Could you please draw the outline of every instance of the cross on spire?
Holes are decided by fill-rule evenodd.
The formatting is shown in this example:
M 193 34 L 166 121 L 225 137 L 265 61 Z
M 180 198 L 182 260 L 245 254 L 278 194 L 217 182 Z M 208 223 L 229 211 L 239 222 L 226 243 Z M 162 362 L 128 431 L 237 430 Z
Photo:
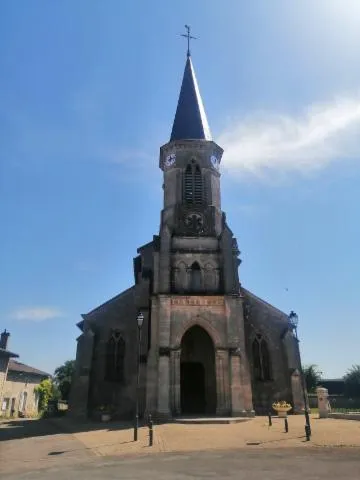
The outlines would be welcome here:
M 196 39 L 196 37 L 190 35 L 190 33 L 191 27 L 189 25 L 185 25 L 187 32 L 186 34 L 182 34 L 180 35 L 186 38 L 187 38 L 187 42 L 188 46 L 187 51 L 187 57 L 190 57 L 190 40 L 192 39 Z

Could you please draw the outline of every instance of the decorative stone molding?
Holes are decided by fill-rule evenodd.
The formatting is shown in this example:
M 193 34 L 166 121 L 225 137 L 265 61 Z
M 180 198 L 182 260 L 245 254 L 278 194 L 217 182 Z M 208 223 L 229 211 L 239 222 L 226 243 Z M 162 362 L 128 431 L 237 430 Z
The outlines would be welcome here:
M 199 326 L 203 328 L 208 334 L 212 340 L 215 348 L 221 347 L 225 343 L 221 337 L 221 333 L 209 322 L 205 319 L 199 316 L 197 316 L 185 322 L 181 326 L 180 332 L 179 330 L 173 339 L 172 344 L 173 346 L 177 346 L 178 349 L 181 344 L 181 341 L 183 337 L 187 330 L 194 326 Z
M 216 296 L 211 296 L 207 297 L 201 296 L 179 296 L 171 298 L 171 305 L 186 306 L 224 306 L 224 297 Z
M 169 347 L 159 347 L 159 355 L 161 356 L 165 356 L 169 357 L 172 349 Z
M 231 347 L 230 346 L 229 351 L 230 356 L 236 356 L 241 357 L 241 349 L 238 347 Z

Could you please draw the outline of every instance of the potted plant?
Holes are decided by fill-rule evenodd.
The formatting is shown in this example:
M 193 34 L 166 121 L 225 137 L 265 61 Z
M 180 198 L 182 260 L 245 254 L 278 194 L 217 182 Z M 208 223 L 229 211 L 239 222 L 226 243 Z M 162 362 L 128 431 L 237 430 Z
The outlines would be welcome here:
M 280 401 L 272 404 L 272 408 L 277 412 L 279 418 L 286 418 L 287 416 L 287 414 L 292 408 L 291 404 L 290 404 L 285 401 Z
M 109 406 L 105 405 L 101 405 L 98 410 L 100 411 L 100 417 L 102 422 L 107 422 L 111 420 L 111 410 Z

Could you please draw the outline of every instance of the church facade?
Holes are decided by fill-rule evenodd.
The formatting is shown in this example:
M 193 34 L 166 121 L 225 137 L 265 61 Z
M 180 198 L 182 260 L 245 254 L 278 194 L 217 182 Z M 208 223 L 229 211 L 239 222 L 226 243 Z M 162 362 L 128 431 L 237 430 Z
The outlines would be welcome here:
M 239 279 L 240 254 L 237 241 L 228 224 L 221 206 L 220 169 L 223 151 L 212 139 L 191 58 L 188 54 L 170 141 L 160 148 L 159 166 L 163 173 L 164 198 L 159 232 L 149 243 L 138 248 L 134 262 L 134 285 L 82 317 L 78 324 L 81 334 L 77 340 L 76 368 L 70 399 L 70 413 L 77 416 L 89 416 L 101 406 L 110 407 L 117 418 L 128 418 L 134 415 L 136 395 L 140 402 L 140 415 L 150 413 L 164 419 L 187 414 L 229 416 L 249 416 L 266 412 L 273 400 L 285 400 L 293 404 L 295 413 L 304 407 L 300 373 L 300 357 L 298 344 L 290 327 L 287 315 L 259 298 L 242 286 Z M 137 316 L 140 311 L 144 316 L 139 347 Z M 136 380 L 139 367 L 139 388 Z

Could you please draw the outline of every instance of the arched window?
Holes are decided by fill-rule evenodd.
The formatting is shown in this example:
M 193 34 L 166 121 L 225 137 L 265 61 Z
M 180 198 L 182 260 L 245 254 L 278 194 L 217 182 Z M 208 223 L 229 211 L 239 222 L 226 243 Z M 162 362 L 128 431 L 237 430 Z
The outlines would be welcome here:
M 267 343 L 260 334 L 257 334 L 253 342 L 252 347 L 253 366 L 255 379 L 263 381 L 271 380 L 271 364 L 270 355 Z
M 118 382 L 124 382 L 124 371 L 125 349 L 125 342 L 121 335 L 119 331 L 116 330 L 112 332 L 107 344 L 106 359 L 106 367 L 105 380 L 109 381 Z
M 201 291 L 202 287 L 202 276 L 201 269 L 198 263 L 194 262 L 191 267 L 190 276 L 190 290 L 193 292 Z
M 184 197 L 186 203 L 197 204 L 201 204 L 203 201 L 203 182 L 201 170 L 199 166 L 195 164 L 189 164 L 186 168 L 184 176 Z

